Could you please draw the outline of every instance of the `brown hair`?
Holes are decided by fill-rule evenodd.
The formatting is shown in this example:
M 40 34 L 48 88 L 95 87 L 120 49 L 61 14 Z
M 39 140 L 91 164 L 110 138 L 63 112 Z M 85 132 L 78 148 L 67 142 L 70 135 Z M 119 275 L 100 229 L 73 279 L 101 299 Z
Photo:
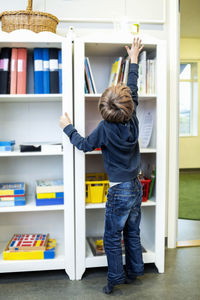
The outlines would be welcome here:
M 131 117 L 134 110 L 134 106 L 131 94 L 131 92 L 130 88 L 125 85 L 121 84 L 117 84 L 116 86 L 112 86 L 106 89 L 99 100 L 98 107 L 103 119 L 110 122 L 120 123 L 124 123 L 128 121 Z

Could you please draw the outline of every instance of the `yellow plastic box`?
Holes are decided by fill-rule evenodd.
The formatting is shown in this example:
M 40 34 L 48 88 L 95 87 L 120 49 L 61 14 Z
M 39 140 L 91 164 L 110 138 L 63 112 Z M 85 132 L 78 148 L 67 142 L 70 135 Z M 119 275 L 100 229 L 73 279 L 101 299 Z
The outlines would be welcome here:
M 86 187 L 86 203 L 99 203 L 106 202 L 109 185 L 107 174 L 103 173 L 87 173 L 86 176 L 86 183 L 85 181 Z

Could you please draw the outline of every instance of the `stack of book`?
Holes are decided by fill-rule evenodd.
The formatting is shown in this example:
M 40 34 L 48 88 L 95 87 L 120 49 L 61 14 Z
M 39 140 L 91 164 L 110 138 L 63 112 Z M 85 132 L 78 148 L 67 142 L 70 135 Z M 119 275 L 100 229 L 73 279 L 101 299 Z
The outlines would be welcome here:
M 0 207 L 17 206 L 25 205 L 25 183 L 23 182 L 17 182 L 15 183 L 0 183 Z
M 85 93 L 88 94 L 88 93 L 91 94 L 97 93 L 96 87 L 95 84 L 94 79 L 91 68 L 90 61 L 89 63 L 89 59 L 87 56 L 85 59 Z
M 36 199 L 36 206 L 49 205 L 55 205 L 64 204 L 64 189 L 63 180 L 39 180 L 37 181 L 36 182 L 36 193 L 35 197 Z
M 116 59 L 112 65 L 109 82 L 109 86 L 116 85 L 119 83 L 127 84 L 129 67 L 130 61 L 130 59 L 126 57 L 120 57 Z
M 11 152 L 9 151 L 14 151 L 14 149 L 15 141 L 13 140 L 10 140 L 6 141 L 0 141 L 0 152 L 2 151 Z
M 1 49 L 0 58 L 0 94 L 41 94 L 58 93 L 62 93 L 62 54 L 60 49 L 54 48 L 35 48 L 32 50 L 27 50 L 27 48 L 5 48 L 7 47 Z
M 142 51 L 139 57 L 139 61 L 138 63 L 139 67 L 138 86 L 138 91 L 139 95 L 144 95 L 148 94 L 150 95 L 155 94 L 156 86 L 155 87 L 156 77 L 156 59 L 147 59 L 147 53 L 144 49 L 144 51 Z M 116 85 L 119 83 L 127 84 L 129 68 L 130 63 L 130 59 L 126 57 L 118 57 L 114 62 L 111 69 L 109 82 L 109 86 Z
M 54 239 L 49 239 L 49 234 L 14 234 L 13 236 L 8 243 L 4 251 L 3 252 L 3 259 L 6 260 L 17 260 L 38 259 L 51 259 L 55 258 L 55 254 L 56 240 Z

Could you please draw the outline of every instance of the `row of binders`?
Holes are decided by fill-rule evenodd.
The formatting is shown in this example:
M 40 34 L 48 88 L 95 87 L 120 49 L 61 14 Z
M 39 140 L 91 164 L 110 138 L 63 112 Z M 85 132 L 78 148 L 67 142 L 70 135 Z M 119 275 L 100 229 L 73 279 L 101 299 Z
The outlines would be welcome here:
M 140 53 L 138 65 L 139 65 L 138 78 L 138 91 L 139 95 L 154 95 L 156 92 L 156 58 L 151 57 L 151 53 L 147 53 L 145 50 Z M 119 83 L 127 84 L 130 63 L 130 59 L 127 57 L 117 57 L 114 61 L 111 67 L 110 76 L 108 86 L 115 86 Z M 85 59 L 85 94 L 91 94 L 96 93 L 96 89 L 91 67 L 88 56 Z
M 7 47 L 1 49 L 0 58 L 0 94 L 39 94 L 62 93 L 62 56 L 61 49 L 55 48 L 36 48 L 32 49 L 22 48 L 5 48 Z

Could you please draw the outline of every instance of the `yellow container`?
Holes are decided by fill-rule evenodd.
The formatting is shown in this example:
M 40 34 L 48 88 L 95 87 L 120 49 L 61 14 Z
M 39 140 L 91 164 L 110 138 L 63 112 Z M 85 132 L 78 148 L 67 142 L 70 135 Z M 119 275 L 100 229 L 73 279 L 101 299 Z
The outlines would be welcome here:
M 86 203 L 99 203 L 106 202 L 107 198 L 107 194 L 109 185 L 107 174 L 101 173 L 87 173 L 86 176 Z

